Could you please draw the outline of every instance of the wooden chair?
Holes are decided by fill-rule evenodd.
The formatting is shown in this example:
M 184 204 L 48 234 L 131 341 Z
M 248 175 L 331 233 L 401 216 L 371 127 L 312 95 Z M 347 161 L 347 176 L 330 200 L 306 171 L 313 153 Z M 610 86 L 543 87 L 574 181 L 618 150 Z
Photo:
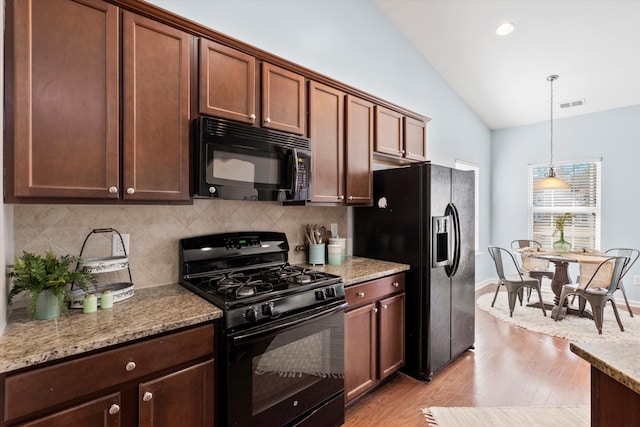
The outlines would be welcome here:
M 621 331 L 625 331 L 614 300 L 613 293 L 618 289 L 618 285 L 625 269 L 630 260 L 628 257 L 609 257 L 599 263 L 587 262 L 580 262 L 580 271 L 579 282 L 575 284 L 564 284 L 560 296 L 558 306 L 562 307 L 566 298 L 570 295 L 577 295 L 579 298 L 579 306 L 581 313 L 584 309 L 587 301 L 589 302 L 591 307 L 594 321 L 599 334 L 602 334 L 603 317 L 604 309 L 607 301 L 610 301 L 617 321 Z M 558 313 L 555 318 L 557 322 Z
M 542 278 L 545 277 L 552 281 L 555 272 L 549 269 L 549 261 L 537 258 L 528 257 L 524 255 L 520 254 L 520 262 L 519 267 L 521 271 L 531 277 L 538 279 L 542 285 Z M 538 248 L 543 247 L 540 243 L 534 240 L 520 239 L 511 241 L 511 250 L 522 249 L 527 247 Z M 528 302 L 531 294 L 530 287 L 527 291 L 527 300 Z
M 546 316 L 546 312 L 542 298 L 539 280 L 525 274 L 519 267 L 515 258 L 511 252 L 507 249 L 489 245 L 488 249 L 490 254 L 493 259 L 499 279 L 491 306 L 494 306 L 501 285 L 505 286 L 507 293 L 510 313 L 510 317 L 512 317 L 517 298 L 520 297 L 520 303 L 522 306 L 522 290 L 525 288 L 534 289 L 538 292 L 539 299 L 544 316 Z M 505 266 L 516 273 L 512 275 L 505 274 Z

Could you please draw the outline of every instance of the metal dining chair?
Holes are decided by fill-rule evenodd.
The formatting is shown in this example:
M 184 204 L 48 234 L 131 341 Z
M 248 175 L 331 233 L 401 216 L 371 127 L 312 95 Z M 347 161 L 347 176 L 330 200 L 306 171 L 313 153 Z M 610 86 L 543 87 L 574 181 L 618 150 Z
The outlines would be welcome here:
M 624 286 L 622 280 L 629 270 L 637 260 L 640 255 L 640 251 L 636 249 L 628 248 L 613 248 L 605 251 L 605 254 L 611 256 L 626 257 L 630 258 L 624 269 L 621 276 L 616 290 L 621 290 L 626 305 L 630 315 L 632 318 L 634 316 L 632 310 L 628 301 Z
M 580 273 L 579 282 L 575 284 L 564 284 L 559 299 L 558 306 L 562 307 L 566 298 L 570 295 L 577 295 L 579 298 L 579 304 L 580 312 L 584 312 L 587 300 L 591 307 L 594 322 L 599 334 L 602 334 L 604 308 L 607 302 L 610 301 L 618 324 L 622 332 L 624 329 L 617 308 L 613 294 L 618 288 L 618 284 L 630 260 L 628 257 L 609 257 L 599 263 L 580 262 Z M 559 310 L 554 318 L 557 322 Z M 588 268 L 590 272 L 584 272 Z
M 494 262 L 499 279 L 491 306 L 493 307 L 497 298 L 500 286 L 505 286 L 507 292 L 510 314 L 511 318 L 516 304 L 516 299 L 522 295 L 521 291 L 525 288 L 536 289 L 544 316 L 546 316 L 546 310 L 542 298 L 539 280 L 529 276 L 520 269 L 515 258 L 511 252 L 507 249 L 495 246 L 489 246 L 488 250 Z M 512 271 L 516 274 L 506 274 L 505 271 Z M 519 303 L 522 305 L 522 298 Z
M 536 258 L 533 258 L 520 254 L 520 262 L 519 266 L 520 270 L 529 276 L 538 279 L 542 284 L 542 278 L 545 277 L 552 281 L 555 272 L 549 269 L 549 261 Z M 540 243 L 534 240 L 524 239 L 520 239 L 511 241 L 511 250 L 521 249 L 529 247 L 534 248 L 541 248 L 542 246 Z M 527 300 L 528 302 L 531 294 L 530 287 L 527 291 Z

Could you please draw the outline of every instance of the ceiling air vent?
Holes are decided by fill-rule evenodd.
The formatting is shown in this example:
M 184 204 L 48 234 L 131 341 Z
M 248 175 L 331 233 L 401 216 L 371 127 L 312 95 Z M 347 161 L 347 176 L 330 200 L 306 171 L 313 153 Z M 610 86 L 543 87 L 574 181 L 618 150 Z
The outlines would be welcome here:
M 559 103 L 560 108 L 563 109 L 578 107 L 586 105 L 586 101 L 583 97 L 583 99 L 575 100 L 576 101 L 565 102 Z

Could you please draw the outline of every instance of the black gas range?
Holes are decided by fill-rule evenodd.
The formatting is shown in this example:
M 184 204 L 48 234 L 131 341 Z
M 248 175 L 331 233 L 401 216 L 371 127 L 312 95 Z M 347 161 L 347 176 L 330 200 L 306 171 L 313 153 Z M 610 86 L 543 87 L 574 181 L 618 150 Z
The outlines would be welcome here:
M 206 235 L 180 240 L 180 284 L 223 309 L 220 370 L 221 396 L 220 426 L 340 426 L 344 420 L 344 312 L 346 305 L 342 277 L 288 263 L 289 247 L 285 233 L 249 231 Z

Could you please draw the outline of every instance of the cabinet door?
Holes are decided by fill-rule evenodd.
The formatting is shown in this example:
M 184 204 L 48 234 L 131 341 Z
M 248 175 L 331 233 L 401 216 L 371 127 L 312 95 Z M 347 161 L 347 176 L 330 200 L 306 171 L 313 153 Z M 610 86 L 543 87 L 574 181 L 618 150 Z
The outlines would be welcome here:
M 379 378 L 383 379 L 400 369 L 405 364 L 405 294 L 403 293 L 379 301 Z
M 403 141 L 403 115 L 395 111 L 376 105 L 375 110 L 376 123 L 375 121 L 375 152 L 401 157 L 404 155 Z
M 303 76 L 281 68 L 268 63 L 263 63 L 262 68 L 262 126 L 268 128 L 302 135 L 305 134 L 306 107 L 305 80 Z
M 346 177 L 345 188 L 347 204 L 371 204 L 373 199 L 372 174 L 372 155 L 374 128 L 374 104 L 347 94 L 346 101 Z
M 50 0 L 44 1 L 20 0 L 13 2 L 13 43 L 7 54 L 13 53 L 13 68 L 7 66 L 7 117 L 13 117 L 6 134 L 13 143 L 13 196 L 18 197 L 75 198 L 117 198 L 119 181 L 119 109 L 119 37 L 118 8 L 100 0 Z
M 171 427 L 181 425 L 195 427 L 213 427 L 214 421 L 214 361 L 211 360 L 139 385 L 138 401 L 139 409 L 139 427 L 164 426 Z
M 349 401 L 373 387 L 377 382 L 376 369 L 376 353 L 377 342 L 376 319 L 376 306 L 372 303 L 347 312 L 345 316 L 345 402 Z
M 311 200 L 321 202 L 341 202 L 344 198 L 344 102 L 345 94 L 339 90 L 311 81 L 309 85 L 309 136 L 313 142 L 312 147 L 312 193 Z
M 419 161 L 426 161 L 426 123 L 409 117 L 405 117 L 403 122 L 404 126 L 404 130 L 405 152 L 404 157 L 407 159 Z
M 113 394 L 95 399 L 91 401 L 87 402 L 30 422 L 19 425 L 22 427 L 66 427 L 70 426 L 79 427 L 97 427 L 101 426 L 110 427 L 120 426 L 120 393 L 114 393 Z
M 256 62 L 254 57 L 212 41 L 201 38 L 199 59 L 200 69 L 199 104 L 200 113 L 247 123 L 255 123 L 256 117 Z
M 123 12 L 123 71 L 124 93 L 123 115 L 124 137 L 123 145 L 124 149 L 124 198 L 132 200 L 189 200 L 189 89 L 190 85 L 189 60 L 190 35 L 181 31 L 129 12 Z

